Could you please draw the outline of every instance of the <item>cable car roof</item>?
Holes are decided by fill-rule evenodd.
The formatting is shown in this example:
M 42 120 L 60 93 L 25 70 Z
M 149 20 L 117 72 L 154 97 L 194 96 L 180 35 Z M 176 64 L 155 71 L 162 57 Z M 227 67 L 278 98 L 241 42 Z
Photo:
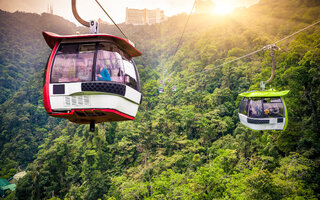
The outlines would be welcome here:
M 244 97 L 280 97 L 284 96 L 288 94 L 290 90 L 278 91 L 272 90 L 269 90 L 265 91 L 252 91 L 246 92 L 239 94 L 239 96 Z
M 91 34 L 71 35 L 61 35 L 50 32 L 47 32 L 43 31 L 42 33 L 48 45 L 51 49 L 53 49 L 56 42 L 60 42 L 65 39 L 85 39 L 94 38 L 107 39 L 111 40 L 117 44 L 121 48 L 125 51 L 132 57 L 134 57 L 142 55 L 142 53 L 134 47 L 134 45 L 130 40 L 126 39 L 125 39 L 111 35 L 105 34 Z

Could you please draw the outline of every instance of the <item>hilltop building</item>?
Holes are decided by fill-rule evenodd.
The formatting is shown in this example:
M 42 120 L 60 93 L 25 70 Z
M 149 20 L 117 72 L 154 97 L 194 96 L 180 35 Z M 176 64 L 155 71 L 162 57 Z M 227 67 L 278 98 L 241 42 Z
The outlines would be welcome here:
M 196 3 L 195 8 L 195 12 L 198 14 L 205 14 L 212 13 L 215 7 L 215 4 L 211 1 L 213 0 L 197 0 Z
M 132 9 L 126 8 L 126 18 L 125 22 L 126 24 L 141 25 L 149 25 L 163 22 L 163 21 L 167 20 L 167 18 L 164 14 L 164 11 L 159 9 L 159 8 L 154 10 L 142 9 L 143 10 L 137 9 Z

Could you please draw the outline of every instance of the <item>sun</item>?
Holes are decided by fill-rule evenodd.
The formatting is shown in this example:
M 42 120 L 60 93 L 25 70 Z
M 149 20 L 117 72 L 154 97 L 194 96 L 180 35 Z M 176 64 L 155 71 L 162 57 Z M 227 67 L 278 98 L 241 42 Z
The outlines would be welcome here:
M 232 12 L 234 8 L 227 2 L 221 2 L 217 3 L 215 7 L 214 12 L 221 15 L 225 15 L 230 13 Z

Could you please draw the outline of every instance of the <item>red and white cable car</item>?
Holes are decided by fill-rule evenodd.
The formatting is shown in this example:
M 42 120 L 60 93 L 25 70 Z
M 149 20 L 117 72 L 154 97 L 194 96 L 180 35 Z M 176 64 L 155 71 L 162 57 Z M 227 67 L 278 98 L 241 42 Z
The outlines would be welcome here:
M 65 118 L 73 122 L 83 124 L 91 124 L 112 121 L 134 120 L 141 102 L 142 97 L 140 87 L 139 76 L 134 62 L 131 58 L 142 55 L 129 40 L 110 35 L 104 34 L 66 35 L 59 35 L 48 32 L 43 32 L 44 39 L 52 50 L 45 73 L 43 92 L 44 107 L 49 115 L 54 117 Z

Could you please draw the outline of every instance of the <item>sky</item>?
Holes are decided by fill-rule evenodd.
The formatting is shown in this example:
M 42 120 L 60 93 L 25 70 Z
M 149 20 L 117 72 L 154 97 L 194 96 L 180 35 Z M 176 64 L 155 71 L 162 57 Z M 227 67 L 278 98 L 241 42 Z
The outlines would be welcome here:
M 117 23 L 121 23 L 125 21 L 125 17 L 126 7 L 130 8 L 141 9 L 147 8 L 148 9 L 154 9 L 159 8 L 164 11 L 165 15 L 169 17 L 185 12 L 185 13 L 189 13 L 195 0 L 116 0 L 98 0 L 104 8 L 114 20 Z M 20 11 L 42 14 L 40 13 L 47 12 L 49 3 L 53 6 L 53 13 L 75 23 L 77 23 L 72 13 L 71 4 L 71 0 L 0 0 L 0 9 L 11 12 Z M 77 0 L 77 9 L 79 14 L 83 19 L 88 21 L 92 19 L 96 19 L 100 18 L 104 21 L 111 22 L 94 0 Z M 258 2 L 260 0 L 211 0 L 216 4 L 219 9 L 225 9 L 230 11 L 237 7 L 247 7 Z

